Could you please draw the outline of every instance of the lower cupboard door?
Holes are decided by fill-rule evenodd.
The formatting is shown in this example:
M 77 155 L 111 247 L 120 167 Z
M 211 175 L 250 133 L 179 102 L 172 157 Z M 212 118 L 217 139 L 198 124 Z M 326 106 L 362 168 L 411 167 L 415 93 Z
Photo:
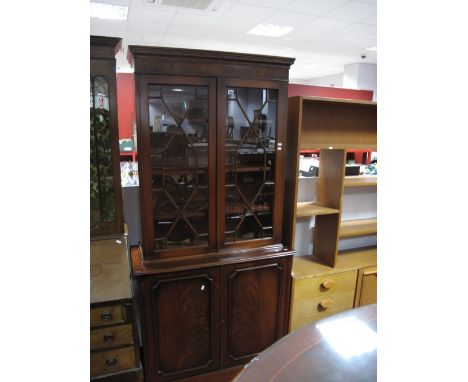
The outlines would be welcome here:
M 222 341 L 222 367 L 224 368 L 249 362 L 255 356 L 287 333 L 287 322 L 289 301 L 290 275 L 290 257 L 282 257 L 271 260 L 243 263 L 223 267 L 223 290 Z
M 144 281 L 145 315 L 145 331 L 143 335 L 146 365 L 145 366 L 147 381 L 168 381 L 219 369 L 219 353 L 219 277 L 220 271 L 218 267 L 210 269 L 187 272 L 179 272 L 161 276 L 152 277 Z

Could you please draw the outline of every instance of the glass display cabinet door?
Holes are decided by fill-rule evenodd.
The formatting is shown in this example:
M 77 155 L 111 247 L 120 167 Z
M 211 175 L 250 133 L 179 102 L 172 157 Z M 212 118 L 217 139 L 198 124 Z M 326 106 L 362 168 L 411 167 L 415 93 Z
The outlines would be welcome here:
M 109 84 L 106 78 L 100 75 L 91 76 L 90 83 L 90 216 L 91 234 L 105 234 L 117 232 L 116 225 L 117 216 L 116 201 L 116 194 L 111 145 L 112 147 L 112 134 L 110 122 L 110 101 Z
M 144 113 L 143 134 L 146 138 L 143 143 L 145 154 L 141 153 L 146 159 L 141 170 L 145 182 L 144 189 L 152 198 L 144 208 L 146 231 L 146 245 L 150 253 L 155 253 L 159 257 L 170 256 L 172 251 L 177 251 L 179 255 L 206 252 L 214 245 L 215 191 L 215 183 L 209 181 L 214 178 L 215 165 L 213 156 L 215 148 L 214 142 L 216 133 L 214 126 L 216 108 L 214 104 L 215 100 L 215 87 L 211 80 L 198 79 L 184 79 L 185 84 L 166 83 L 163 78 L 153 78 L 143 86 L 147 103 Z
M 277 214 L 281 193 L 278 167 L 279 163 L 279 152 L 277 148 L 283 144 L 278 142 L 282 137 L 279 125 L 279 109 L 280 89 L 268 87 L 265 83 L 257 82 L 251 87 L 245 87 L 246 81 L 233 80 L 225 83 L 219 91 L 223 98 L 224 112 L 219 122 L 218 141 L 222 149 L 222 158 L 219 158 L 224 170 L 218 185 L 223 194 L 220 208 L 222 215 L 219 234 L 224 246 L 234 245 L 239 246 L 265 245 L 278 240 Z

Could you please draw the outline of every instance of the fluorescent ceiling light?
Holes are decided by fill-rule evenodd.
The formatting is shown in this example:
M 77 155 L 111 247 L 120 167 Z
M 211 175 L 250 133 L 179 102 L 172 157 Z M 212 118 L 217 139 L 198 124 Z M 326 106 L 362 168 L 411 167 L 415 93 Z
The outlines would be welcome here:
M 377 46 L 369 48 L 366 48 L 366 50 L 373 51 L 377 51 Z
M 283 26 L 274 24 L 262 23 L 253 28 L 246 33 L 251 34 L 264 36 L 277 37 L 285 35 L 295 29 L 294 28 L 289 26 Z
M 90 18 L 96 18 L 112 20 L 127 20 L 128 7 L 126 6 L 114 5 L 101 3 L 97 3 L 91 2 L 90 5 Z

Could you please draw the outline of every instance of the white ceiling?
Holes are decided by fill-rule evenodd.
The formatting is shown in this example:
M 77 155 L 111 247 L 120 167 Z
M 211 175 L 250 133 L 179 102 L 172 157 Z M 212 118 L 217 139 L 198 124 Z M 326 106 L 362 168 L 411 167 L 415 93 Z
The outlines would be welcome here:
M 147 2 L 153 0 L 93 0 L 98 2 L 128 6 L 128 16 L 126 21 L 115 21 L 90 18 L 91 34 L 123 38 L 124 51 L 119 53 L 117 60 L 118 71 L 131 71 L 125 58 L 128 45 L 146 45 L 215 50 L 295 57 L 296 61 L 290 72 L 290 83 L 306 83 L 311 79 L 344 72 L 344 65 L 360 62 L 377 63 L 377 53 L 365 49 L 377 45 L 377 27 L 376 0 L 214 0 L 206 10 L 198 10 L 187 8 L 165 6 L 160 4 L 162 0 L 156 0 L 152 3 Z M 246 33 L 260 23 L 276 24 L 295 27 L 293 31 L 281 37 L 269 37 L 252 35 Z M 188 2 L 203 2 L 200 0 L 184 0 Z M 361 58 L 363 51 L 367 56 L 366 60 Z M 216 11 L 211 9 L 218 6 Z

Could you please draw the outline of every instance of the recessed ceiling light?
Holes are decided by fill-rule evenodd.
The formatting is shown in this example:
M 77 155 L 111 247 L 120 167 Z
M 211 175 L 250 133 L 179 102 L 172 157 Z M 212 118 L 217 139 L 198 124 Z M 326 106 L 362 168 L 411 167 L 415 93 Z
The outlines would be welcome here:
M 295 29 L 294 28 L 289 26 L 276 25 L 276 24 L 261 23 L 250 30 L 246 33 L 251 34 L 265 36 L 273 37 L 277 37 L 285 35 Z
M 90 2 L 90 18 L 97 18 L 111 20 L 127 20 L 128 8 L 129 7 L 125 6 L 115 5 L 100 3 Z
M 183 92 L 183 89 L 179 88 L 173 88 L 172 91 L 177 92 Z
M 373 46 L 375 47 L 367 48 L 366 49 L 366 50 L 373 51 L 377 51 L 377 46 Z

